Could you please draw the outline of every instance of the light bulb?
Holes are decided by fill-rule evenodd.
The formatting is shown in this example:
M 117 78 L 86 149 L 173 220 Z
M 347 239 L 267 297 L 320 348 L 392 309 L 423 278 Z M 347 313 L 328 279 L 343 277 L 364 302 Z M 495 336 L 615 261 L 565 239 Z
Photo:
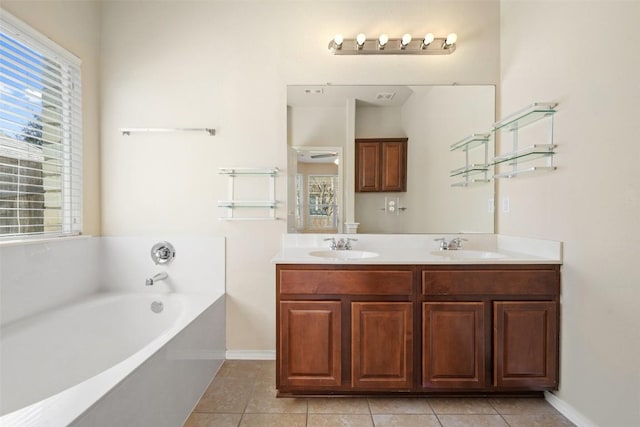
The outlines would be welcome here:
M 425 36 L 422 43 L 422 48 L 426 48 L 428 46 L 432 43 L 434 39 L 434 35 L 431 33 L 429 33 L 425 35 Z
M 389 39 L 388 35 L 386 34 L 381 34 L 379 37 L 379 46 L 383 48 L 387 43 Z
M 447 37 L 445 43 L 448 46 L 450 46 L 456 43 L 457 39 L 457 34 L 455 33 L 450 33 Z
M 363 33 L 361 33 L 356 36 L 356 41 L 359 48 L 361 48 L 364 44 L 366 40 L 366 35 Z
M 412 36 L 411 35 L 407 33 L 402 36 L 401 45 L 402 48 L 406 47 L 411 41 L 412 40 Z
M 334 37 L 334 43 L 337 48 L 339 48 L 342 46 L 344 39 L 342 34 L 336 34 Z

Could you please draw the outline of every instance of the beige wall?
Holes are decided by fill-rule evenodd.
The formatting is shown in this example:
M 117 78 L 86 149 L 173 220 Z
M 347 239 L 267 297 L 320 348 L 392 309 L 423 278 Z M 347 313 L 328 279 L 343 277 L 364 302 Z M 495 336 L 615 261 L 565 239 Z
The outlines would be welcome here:
M 539 2 L 533 1 L 504 1 L 501 6 L 501 107 L 504 115 L 535 101 L 559 101 L 558 112 L 555 116 L 555 140 L 558 145 L 556 160 L 559 170 L 548 175 L 499 181 L 499 195 L 510 198 L 511 212 L 498 214 L 499 233 L 564 241 L 564 263 L 562 271 L 561 374 L 559 397 L 585 416 L 587 422 L 600 426 L 638 426 L 640 422 L 640 276 L 636 265 L 640 251 L 640 180 L 637 169 L 639 160 L 640 67 L 639 44 L 640 1 Z
M 83 177 L 83 233 L 91 235 L 100 235 L 100 170 L 99 147 L 99 79 L 100 75 L 99 64 L 100 6 L 98 2 L 88 1 L 25 1 L 3 0 L 0 7 L 17 17 L 78 57 L 82 59 L 83 139 L 83 160 L 84 164 Z
M 361 2 L 261 1 L 163 2 L 103 2 L 102 41 L 102 131 L 103 233 L 109 235 L 167 232 L 187 234 L 223 235 L 227 237 L 228 346 L 230 350 L 275 350 L 275 270 L 269 259 L 278 251 L 286 221 L 220 222 L 215 218 L 222 214 L 216 206 L 217 199 L 226 199 L 226 179 L 217 175 L 219 166 L 276 166 L 286 169 L 286 84 L 354 84 L 497 83 L 499 72 L 498 48 L 499 10 L 497 2 L 402 2 L 401 8 L 396 1 Z M 331 56 L 325 46 L 336 32 L 351 36 L 363 31 L 374 35 L 384 30 L 392 34 L 433 32 L 439 36 L 455 30 L 460 37 L 457 51 L 451 56 L 369 57 Z M 195 127 L 212 126 L 219 130 L 215 137 L 184 134 L 122 137 L 117 130 L 122 127 Z M 284 172 L 277 182 L 278 200 L 286 200 Z M 286 215 L 284 208 L 278 209 L 280 218 Z

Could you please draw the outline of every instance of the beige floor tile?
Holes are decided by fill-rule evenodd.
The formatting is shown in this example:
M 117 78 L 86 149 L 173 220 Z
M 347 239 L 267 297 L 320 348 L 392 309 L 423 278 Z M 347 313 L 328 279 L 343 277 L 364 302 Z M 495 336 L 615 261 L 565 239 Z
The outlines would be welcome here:
M 375 427 L 442 427 L 435 415 L 418 414 L 386 415 L 379 414 L 373 416 L 374 423 Z
M 374 427 L 371 415 L 354 414 L 308 414 L 307 427 Z
M 500 415 L 479 415 L 476 414 L 472 415 L 437 415 L 443 427 L 509 427 L 509 426 Z
M 241 420 L 240 427 L 305 427 L 306 423 L 306 414 L 244 414 Z
M 258 393 L 251 396 L 244 413 L 307 413 L 307 399 L 301 398 L 276 398 L 275 395 Z
M 425 398 L 368 398 L 370 410 L 372 414 L 433 414 L 432 410 Z
M 504 417 L 511 427 L 571 427 L 575 425 L 560 414 L 520 414 L 518 415 L 504 415 Z
M 275 371 L 275 365 L 271 363 L 272 361 L 233 360 L 232 360 L 226 360 L 216 375 L 217 378 L 228 378 L 252 380 L 265 375 L 268 374 L 271 366 Z
M 225 414 L 203 413 L 192 413 L 186 422 L 183 427 L 238 427 L 242 414 Z
M 496 410 L 491 405 L 487 399 L 481 398 L 429 398 L 428 402 L 435 414 L 497 414 Z
M 537 414 L 542 413 L 553 414 L 557 414 L 557 411 L 543 398 L 490 398 L 489 402 L 497 411 L 500 414 Z
M 199 412 L 230 413 L 243 413 L 253 390 L 253 384 L 238 381 L 228 378 L 216 378 L 209 387 L 197 405 L 194 411 Z
M 308 410 L 310 414 L 364 414 L 369 415 L 370 413 L 368 402 L 366 398 L 327 398 L 319 397 L 308 399 Z

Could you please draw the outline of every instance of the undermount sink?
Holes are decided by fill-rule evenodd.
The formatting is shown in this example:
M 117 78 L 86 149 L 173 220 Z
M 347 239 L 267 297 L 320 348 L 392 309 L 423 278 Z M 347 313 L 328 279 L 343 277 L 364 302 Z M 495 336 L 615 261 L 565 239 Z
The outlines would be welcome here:
M 365 251 L 357 250 L 323 250 L 319 251 L 313 251 L 308 254 L 312 256 L 329 259 L 351 260 L 358 259 L 362 259 L 371 258 L 379 256 L 379 254 L 374 252 Z
M 488 251 L 466 250 L 443 250 L 441 251 L 436 251 L 432 252 L 432 255 L 453 259 L 501 259 L 506 258 L 506 255 L 494 252 Z

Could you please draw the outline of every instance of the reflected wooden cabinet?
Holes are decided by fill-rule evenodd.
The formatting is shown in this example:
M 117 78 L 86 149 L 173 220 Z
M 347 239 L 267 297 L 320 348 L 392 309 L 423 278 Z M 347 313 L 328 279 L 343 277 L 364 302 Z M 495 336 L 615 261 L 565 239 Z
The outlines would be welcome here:
M 355 171 L 356 175 L 356 192 L 407 192 L 407 138 L 379 138 L 377 139 L 356 139 L 355 143 L 356 153 Z
M 379 390 L 381 389 L 410 391 L 413 383 L 413 311 L 411 302 L 352 302 L 352 316 L 351 333 L 352 388 L 359 389 Z

